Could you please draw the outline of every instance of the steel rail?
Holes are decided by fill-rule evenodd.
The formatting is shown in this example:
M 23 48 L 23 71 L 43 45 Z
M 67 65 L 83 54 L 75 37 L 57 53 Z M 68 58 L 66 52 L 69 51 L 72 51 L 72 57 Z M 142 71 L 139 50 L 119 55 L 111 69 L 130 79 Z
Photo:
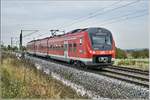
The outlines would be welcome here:
M 134 74 L 136 75 L 126 72 L 118 71 L 106 69 L 104 69 L 106 68 L 102 69 L 102 71 L 109 72 L 109 73 L 113 73 L 114 75 L 114 73 L 120 75 L 134 78 L 146 81 L 149 81 L 149 77 L 144 76 L 146 75 L 142 76 L 144 75 L 141 76 L 140 74 L 138 75 Z
M 114 69 L 118 69 L 119 70 L 131 72 L 145 75 L 149 75 L 149 71 L 145 71 L 138 69 L 131 68 L 119 66 L 112 65 L 114 66 L 109 66 L 106 68 Z
M 149 82 L 144 82 L 136 80 L 133 80 L 129 78 L 124 78 L 126 77 L 123 78 L 119 76 L 112 75 L 104 73 L 100 73 L 98 74 L 102 75 L 116 79 L 120 80 L 131 83 L 142 86 L 149 88 Z

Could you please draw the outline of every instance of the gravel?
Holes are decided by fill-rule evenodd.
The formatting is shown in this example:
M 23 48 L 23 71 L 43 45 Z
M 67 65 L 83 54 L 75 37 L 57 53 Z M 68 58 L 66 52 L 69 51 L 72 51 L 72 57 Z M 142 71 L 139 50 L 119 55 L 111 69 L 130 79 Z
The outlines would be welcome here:
M 114 79 L 104 76 L 88 72 L 83 71 L 73 68 L 51 62 L 39 59 L 40 58 L 30 57 L 27 56 L 27 58 L 31 59 L 36 65 L 37 68 L 42 70 L 47 74 L 51 74 L 54 78 L 63 82 L 64 84 L 69 86 L 78 92 L 79 94 L 88 96 L 90 98 L 103 98 L 108 99 L 106 98 L 115 99 L 148 99 L 149 97 L 149 89 L 141 86 L 137 86 L 133 84 L 127 83 L 123 81 L 115 79 Z

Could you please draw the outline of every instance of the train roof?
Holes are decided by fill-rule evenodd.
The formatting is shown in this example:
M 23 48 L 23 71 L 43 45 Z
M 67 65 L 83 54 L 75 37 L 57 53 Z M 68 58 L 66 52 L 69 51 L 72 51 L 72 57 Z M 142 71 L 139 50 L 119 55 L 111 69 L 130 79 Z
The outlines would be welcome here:
M 51 38 L 56 37 L 65 36 L 63 35 L 70 34 L 74 34 L 80 32 L 87 31 L 88 32 L 92 32 L 94 30 L 98 30 L 99 29 L 110 32 L 110 31 L 104 28 L 100 27 L 88 27 L 90 28 L 77 29 L 70 31 L 64 34 L 61 34 L 48 37 L 40 39 L 29 41 L 31 42 L 27 42 L 30 43 L 36 41 L 38 41 Z

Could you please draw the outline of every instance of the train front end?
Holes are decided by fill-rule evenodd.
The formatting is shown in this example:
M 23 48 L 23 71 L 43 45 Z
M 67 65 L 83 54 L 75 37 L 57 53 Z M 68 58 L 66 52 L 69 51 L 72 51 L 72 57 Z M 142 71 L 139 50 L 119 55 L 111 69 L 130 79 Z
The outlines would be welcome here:
M 89 55 L 92 59 L 92 62 L 87 62 L 87 65 L 93 66 L 102 65 L 112 65 L 114 61 L 115 57 L 115 43 L 113 39 L 113 37 L 110 31 L 106 29 L 102 28 L 90 28 L 86 31 L 88 32 L 89 40 L 89 45 L 88 52 L 89 50 Z

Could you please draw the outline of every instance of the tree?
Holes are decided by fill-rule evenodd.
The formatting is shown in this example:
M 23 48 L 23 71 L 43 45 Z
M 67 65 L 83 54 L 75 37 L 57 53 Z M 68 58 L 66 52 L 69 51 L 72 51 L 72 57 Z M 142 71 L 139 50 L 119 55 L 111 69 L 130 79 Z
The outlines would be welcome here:
M 116 48 L 116 58 L 120 58 L 118 59 L 123 58 L 127 58 L 126 52 L 123 50 L 119 48 Z
M 17 48 L 19 47 L 15 46 L 13 48 L 12 46 L 12 51 L 17 51 L 19 49 Z
M 7 48 L 7 50 L 11 50 L 12 49 L 10 45 L 8 45 Z
M 8 48 L 4 45 L 1 45 L 2 50 L 6 51 L 7 49 Z
M 24 46 L 22 46 L 22 51 L 26 51 L 26 47 Z

